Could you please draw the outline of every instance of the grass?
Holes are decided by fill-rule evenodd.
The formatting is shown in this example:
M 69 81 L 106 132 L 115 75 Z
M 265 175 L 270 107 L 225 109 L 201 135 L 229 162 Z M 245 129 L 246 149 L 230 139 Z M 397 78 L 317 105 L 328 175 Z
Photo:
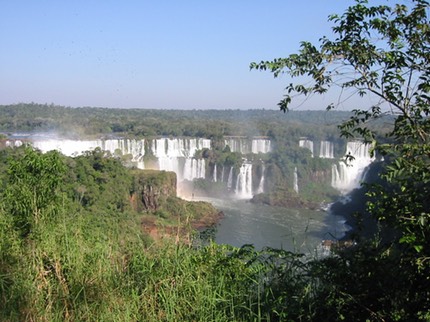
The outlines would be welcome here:
M 212 244 L 198 249 L 166 239 L 155 243 L 148 242 L 136 221 L 100 218 L 79 214 L 70 215 L 63 212 L 56 219 L 40 223 L 22 243 L 9 249 L 4 248 L 5 243 L 10 243 L 11 230 L 4 225 L 0 242 L 2 249 L 0 320 L 5 321 L 234 321 L 258 319 L 254 312 L 254 294 L 249 290 L 256 289 L 258 272 L 254 266 L 249 266 L 244 259 L 233 255 L 239 251 L 231 247 Z M 1 213 L 2 220 L 7 221 L 8 215 Z

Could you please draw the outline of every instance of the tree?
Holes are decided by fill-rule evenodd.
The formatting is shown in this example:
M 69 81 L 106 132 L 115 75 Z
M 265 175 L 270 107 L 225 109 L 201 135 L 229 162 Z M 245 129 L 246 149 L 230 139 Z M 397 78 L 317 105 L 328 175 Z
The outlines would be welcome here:
M 33 227 L 38 224 L 39 220 L 46 219 L 55 214 L 57 207 L 58 188 L 62 180 L 65 170 L 65 166 L 62 160 L 59 152 L 54 151 L 44 154 L 35 150 L 31 147 L 24 147 L 23 155 L 9 161 L 8 177 L 8 181 L 3 198 L 3 204 L 7 213 L 11 214 L 15 227 L 23 236 L 27 236 L 31 232 Z
M 370 6 L 366 0 L 357 0 L 355 4 L 347 9 L 342 15 L 333 15 L 328 18 L 334 23 L 334 40 L 323 36 L 317 45 L 302 41 L 299 52 L 286 57 L 250 64 L 251 69 L 271 71 L 276 77 L 284 73 L 293 78 L 306 78 L 306 83 L 291 83 L 285 88 L 286 94 L 279 104 L 280 109 L 285 112 L 296 95 L 307 97 L 313 94 L 322 94 L 337 88 L 341 90 L 337 101 L 328 105 L 327 110 L 336 108 L 340 102 L 352 95 L 369 96 L 375 102 L 370 106 L 362 106 L 354 109 L 352 117 L 340 125 L 342 135 L 347 138 L 360 138 L 373 145 L 373 152 L 384 156 L 384 169 L 380 175 L 384 184 L 372 185 L 368 193 L 372 200 L 368 205 L 369 212 L 382 224 L 394 229 L 395 233 L 390 236 L 389 243 L 376 247 L 377 251 L 361 258 L 360 262 L 355 255 L 356 265 L 368 260 L 389 265 L 386 269 L 397 267 L 393 272 L 402 272 L 402 276 L 397 279 L 398 290 L 388 302 L 399 307 L 378 311 L 383 313 L 369 316 L 377 320 L 389 316 L 389 319 L 430 319 L 429 288 L 430 260 L 430 118 L 430 25 L 428 20 L 429 2 L 422 0 L 412 0 L 409 8 L 404 4 Z M 388 115 L 393 122 L 391 131 L 383 141 L 375 130 L 370 127 L 370 122 Z M 375 310 L 356 300 L 364 308 L 371 312 Z M 414 295 L 423 284 L 423 294 Z M 394 286 L 386 284 L 387 289 Z

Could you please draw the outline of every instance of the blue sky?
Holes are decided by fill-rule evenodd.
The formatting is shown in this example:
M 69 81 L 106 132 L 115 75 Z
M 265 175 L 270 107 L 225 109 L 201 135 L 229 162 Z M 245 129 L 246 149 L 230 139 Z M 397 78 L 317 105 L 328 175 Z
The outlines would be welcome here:
M 9 104 L 21 102 L 51 103 L 73 107 L 86 106 L 128 108 L 205 109 L 276 109 L 288 80 L 284 78 L 276 79 L 268 72 L 249 71 L 250 62 L 283 57 L 298 50 L 300 40 L 316 41 L 322 36 L 331 34 L 331 24 L 327 20 L 328 14 L 341 13 L 353 0 L 311 0 L 293 1 L 263 0 L 250 1 L 242 0 L 122 1 L 98 0 L 52 1 L 42 0 L 38 1 L 0 0 L 0 104 Z M 300 108 L 307 109 L 325 108 L 330 98 L 305 101 Z

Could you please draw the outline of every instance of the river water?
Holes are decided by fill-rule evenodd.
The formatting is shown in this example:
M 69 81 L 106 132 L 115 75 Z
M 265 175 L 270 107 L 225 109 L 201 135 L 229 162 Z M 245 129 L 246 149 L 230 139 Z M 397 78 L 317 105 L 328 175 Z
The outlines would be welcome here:
M 222 244 L 229 244 L 233 246 L 239 247 L 245 244 L 252 244 L 258 251 L 265 247 L 270 247 L 309 254 L 318 251 L 318 247 L 323 239 L 338 239 L 343 237 L 349 228 L 345 223 L 345 218 L 328 213 L 324 211 L 317 211 L 306 209 L 290 209 L 265 205 L 257 205 L 245 200 L 205 198 L 198 198 L 211 203 L 218 209 L 224 212 L 225 217 L 221 221 L 217 227 L 215 238 L 216 242 Z

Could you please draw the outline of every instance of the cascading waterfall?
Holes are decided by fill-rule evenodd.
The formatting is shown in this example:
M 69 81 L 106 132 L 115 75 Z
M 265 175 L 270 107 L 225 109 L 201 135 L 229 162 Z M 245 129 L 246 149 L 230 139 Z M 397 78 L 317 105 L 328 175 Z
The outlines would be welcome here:
M 265 167 L 263 163 L 262 167 L 261 176 L 258 188 L 256 192 L 257 194 L 265 192 L 264 191 L 265 177 L 264 175 L 265 171 Z
M 225 142 L 225 146 L 229 146 L 231 152 L 238 152 L 244 154 L 250 153 L 251 151 L 251 147 L 249 146 L 249 142 L 247 139 L 241 138 L 227 138 L 229 139 L 225 139 L 224 144 Z
M 206 178 L 206 160 L 194 158 L 196 151 L 206 148 L 211 149 L 211 140 L 199 138 L 182 139 L 178 138 L 158 138 L 149 140 L 121 139 L 77 140 L 43 139 L 33 140 L 33 146 L 44 152 L 52 150 L 57 150 L 68 156 L 73 156 L 81 154 L 86 151 L 91 151 L 98 147 L 115 155 L 130 155 L 134 165 L 141 169 L 145 169 L 145 146 L 156 159 L 156 163 L 148 163 L 148 166 L 155 166 L 157 170 L 173 171 L 177 174 L 178 182 L 185 180 L 193 180 L 197 178 Z M 227 180 L 226 184 L 228 189 L 234 192 L 236 197 L 243 198 L 252 198 L 253 189 L 252 178 L 252 164 L 245 160 L 236 177 L 233 167 L 223 169 L 220 175 L 216 163 L 213 170 L 212 177 L 214 182 Z M 233 149 L 245 153 L 251 152 L 256 153 L 267 153 L 271 151 L 270 140 L 262 138 L 246 139 L 233 139 L 226 140 L 226 144 L 231 144 Z M 259 183 L 256 193 L 263 193 L 265 182 L 264 174 L 265 170 L 263 165 Z
M 216 182 L 217 182 L 217 166 L 215 163 L 213 173 L 213 181 Z
M 123 155 L 131 155 L 132 157 L 131 161 L 136 163 L 138 168 L 144 169 L 143 158 L 145 152 L 144 148 L 145 142 L 144 140 L 117 139 L 97 140 L 70 140 L 66 139 L 62 140 L 50 139 L 45 140 L 33 140 L 32 145 L 43 152 L 54 150 L 59 151 L 65 155 L 70 156 L 74 156 L 79 155 L 86 151 L 90 151 L 95 149 L 98 147 L 115 155 L 120 152 Z
M 229 138 L 224 141 L 225 145 L 230 147 L 230 152 L 238 152 L 243 154 L 254 153 L 256 154 L 261 153 L 267 153 L 271 151 L 271 141 L 268 139 L 256 138 L 252 139 L 240 138 Z
M 157 139 L 152 141 L 152 151 L 155 157 L 157 157 L 159 166 L 159 170 L 174 171 L 177 175 L 178 181 L 187 180 L 191 181 L 197 178 L 205 178 L 205 160 L 192 158 L 197 150 L 205 148 L 210 148 L 211 142 L 209 139 L 169 139 L 163 138 L 161 139 Z
M 299 193 L 298 180 L 297 166 L 296 168 L 295 166 L 294 173 L 294 183 L 293 181 L 294 187 L 294 191 L 297 193 Z
M 153 155 L 157 158 L 158 164 L 158 170 L 173 171 L 177 174 L 179 181 L 205 177 L 205 164 L 204 160 L 193 159 L 195 152 L 200 149 L 206 148 L 210 148 L 212 140 L 199 138 L 185 139 L 178 139 L 160 138 L 151 140 L 148 143 Z M 61 151 L 64 155 L 71 156 L 79 155 L 86 151 L 91 151 L 98 147 L 113 154 L 119 152 L 123 155 L 132 155 L 131 161 L 135 163 L 138 168 L 144 169 L 145 140 L 123 139 L 91 140 L 72 140 L 50 139 L 41 139 L 32 141 L 33 146 L 43 152 L 54 150 Z
M 202 159 L 186 158 L 188 159 L 185 159 L 184 173 L 182 179 L 187 180 L 191 181 L 197 178 L 205 178 L 205 161 L 206 160 Z M 178 181 L 179 181 L 183 181 L 181 180 L 178 177 Z
M 366 169 L 374 159 L 374 158 L 370 156 L 370 145 L 359 141 L 347 142 L 346 155 L 351 155 L 355 159 L 348 161 L 348 165 L 344 160 L 332 166 L 332 186 L 343 193 L 347 193 L 360 186 L 360 180 L 362 179 Z
M 227 188 L 230 190 L 232 189 L 233 179 L 233 167 L 230 167 L 228 178 L 227 184 Z
M 184 171 L 180 171 L 179 166 L 179 161 L 178 159 L 181 155 L 181 151 L 179 144 L 173 140 L 164 138 L 153 140 L 151 148 L 153 155 L 157 158 L 158 162 L 158 170 L 172 171 L 176 173 L 178 178 L 178 181 L 182 181 L 184 178 Z
M 56 150 L 62 153 L 67 156 L 71 156 L 78 155 L 82 154 L 83 152 L 93 150 L 98 147 L 102 148 L 102 140 L 62 140 L 48 139 L 46 140 L 36 140 L 32 142 L 32 145 L 43 152 L 47 152 L 49 151 Z
M 252 164 L 248 163 L 243 163 L 239 170 L 239 173 L 237 177 L 235 192 L 236 197 L 240 198 L 241 199 L 250 199 L 253 197 L 252 190 Z
M 299 145 L 300 147 L 309 149 L 311 152 L 312 157 L 314 156 L 314 152 L 313 141 L 304 138 L 299 140 Z
M 271 150 L 271 141 L 268 139 L 253 139 L 252 142 L 252 153 L 258 154 L 259 153 L 269 153 Z
M 321 141 L 320 144 L 320 152 L 319 156 L 320 158 L 324 158 L 333 159 L 334 157 L 334 146 L 332 142 L 328 141 Z

